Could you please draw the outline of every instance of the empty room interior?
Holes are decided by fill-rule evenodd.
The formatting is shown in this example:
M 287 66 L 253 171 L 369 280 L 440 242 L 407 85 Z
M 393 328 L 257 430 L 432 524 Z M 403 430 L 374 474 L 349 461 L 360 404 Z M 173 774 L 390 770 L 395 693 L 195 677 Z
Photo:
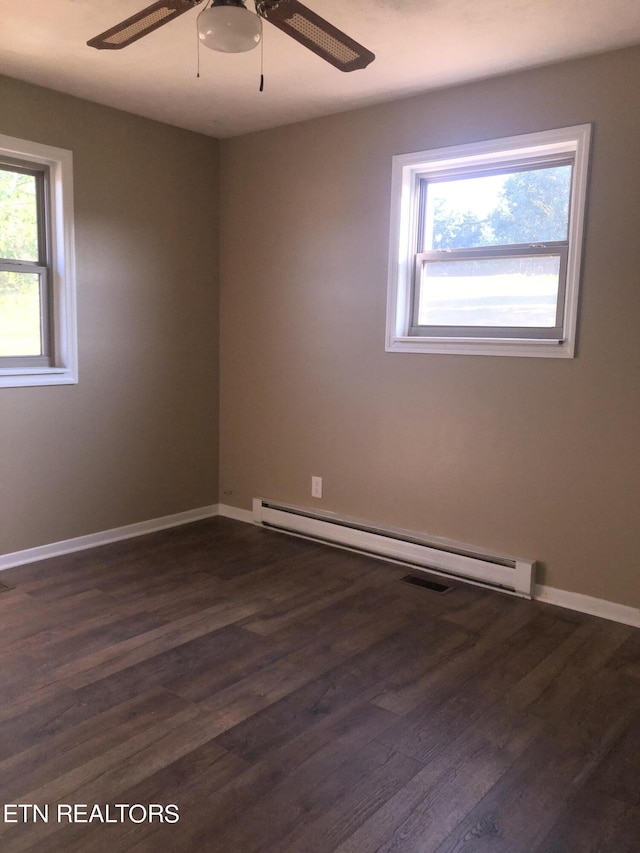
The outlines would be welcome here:
M 0 715 L 0 847 L 3 851 L 233 853 L 636 853 L 640 846 L 640 13 L 635 2 L 462 2 L 289 0 L 171 0 L 143 8 L 142 1 L 0 1 Z

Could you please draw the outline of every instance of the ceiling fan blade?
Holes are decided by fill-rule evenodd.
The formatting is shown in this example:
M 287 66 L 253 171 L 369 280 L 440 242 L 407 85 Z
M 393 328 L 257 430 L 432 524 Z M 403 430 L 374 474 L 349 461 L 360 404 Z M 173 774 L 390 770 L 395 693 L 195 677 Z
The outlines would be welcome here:
M 88 41 L 86 45 L 99 49 L 119 49 L 125 47 L 182 14 L 200 4 L 203 0 L 159 0 L 138 13 L 132 16 Z
M 296 0 L 258 0 L 256 6 L 259 14 L 274 25 L 341 71 L 347 72 L 364 68 L 375 59 L 375 55 L 347 35 Z

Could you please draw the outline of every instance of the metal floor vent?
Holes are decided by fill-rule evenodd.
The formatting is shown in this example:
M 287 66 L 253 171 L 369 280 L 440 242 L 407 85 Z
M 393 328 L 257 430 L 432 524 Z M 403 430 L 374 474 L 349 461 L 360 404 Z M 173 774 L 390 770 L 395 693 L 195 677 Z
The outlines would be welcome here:
M 445 594 L 452 591 L 454 587 L 434 581 L 416 577 L 411 575 L 406 575 L 399 580 L 401 582 L 427 589 L 440 594 Z

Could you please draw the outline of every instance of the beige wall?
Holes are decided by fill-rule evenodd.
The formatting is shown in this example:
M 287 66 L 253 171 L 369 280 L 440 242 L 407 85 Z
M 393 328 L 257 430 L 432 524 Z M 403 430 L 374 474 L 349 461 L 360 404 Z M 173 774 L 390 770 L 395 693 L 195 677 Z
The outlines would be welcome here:
M 639 607 L 640 497 L 640 112 L 633 101 L 640 85 L 640 49 L 629 49 L 222 142 L 221 341 L 221 501 L 248 509 L 252 496 L 265 496 L 440 535 L 542 562 L 539 582 Z M 384 353 L 384 339 L 391 157 L 395 154 L 588 122 L 595 123 L 577 359 L 562 360 Z M 310 498 L 310 475 L 324 477 L 325 497 L 321 502 Z
M 217 255 L 218 143 L 213 140 L 6 78 L 0 78 L 0 133 L 73 150 L 74 158 L 80 381 L 76 386 L 0 389 L 0 554 L 6 553 L 216 503 L 218 471 L 217 448 Z
M 222 142 L 220 501 L 248 509 L 252 496 L 261 495 L 445 536 L 542 561 L 541 582 L 639 607 L 640 407 L 640 115 L 628 102 L 640 83 L 640 49 L 631 49 Z M 211 504 L 217 501 L 218 400 L 217 329 L 218 142 L 0 77 L 0 132 L 66 148 L 74 151 L 79 319 L 80 384 L 56 388 L 0 389 L 0 554 Z M 384 339 L 391 155 L 398 153 L 585 122 L 595 123 L 578 350 L 575 361 L 384 353 Z M 317 503 L 309 495 L 311 474 L 324 477 L 325 498 Z

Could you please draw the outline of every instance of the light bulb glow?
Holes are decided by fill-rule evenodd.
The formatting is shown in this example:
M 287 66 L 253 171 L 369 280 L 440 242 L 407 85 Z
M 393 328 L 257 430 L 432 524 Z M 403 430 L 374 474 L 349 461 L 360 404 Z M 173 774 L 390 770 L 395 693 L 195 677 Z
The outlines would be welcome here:
M 255 48 L 260 42 L 262 30 L 262 23 L 259 16 L 240 6 L 221 5 L 208 8 L 201 13 L 198 19 L 198 29 L 200 41 L 207 47 L 220 52 L 233 53 L 244 52 Z

